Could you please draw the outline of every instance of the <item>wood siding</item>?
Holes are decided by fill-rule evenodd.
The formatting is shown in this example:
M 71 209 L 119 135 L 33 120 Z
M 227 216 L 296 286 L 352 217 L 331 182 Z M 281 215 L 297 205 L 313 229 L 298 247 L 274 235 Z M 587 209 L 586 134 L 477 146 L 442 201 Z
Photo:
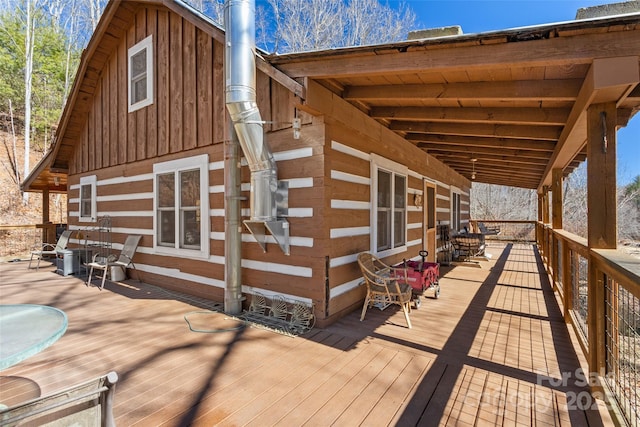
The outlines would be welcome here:
M 84 231 L 84 237 L 73 240 L 78 246 L 92 240 L 90 223 L 79 222 L 79 185 L 81 176 L 97 175 L 97 214 L 112 216 L 114 250 L 118 250 L 129 233 L 143 235 L 136 257 L 136 264 L 144 281 L 171 289 L 222 301 L 224 294 L 224 226 L 224 141 L 229 127 L 224 103 L 223 46 L 216 38 L 174 12 L 152 6 L 135 10 L 135 19 L 109 54 L 103 70 L 97 70 L 96 87 L 81 136 L 77 142 L 69 178 L 69 222 L 72 229 Z M 320 326 L 334 321 L 361 303 L 364 295 L 355 258 L 359 252 L 370 250 L 371 153 L 375 153 L 407 167 L 407 219 L 406 252 L 396 254 L 386 261 L 394 262 L 415 256 L 422 247 L 423 210 L 413 205 L 413 195 L 422 193 L 424 179 L 436 183 L 437 219 L 441 224 L 449 224 L 451 187 L 461 189 L 462 223 L 468 222 L 468 181 L 330 92 L 310 81 L 304 106 L 291 91 L 262 72 L 258 72 L 256 93 L 269 144 L 278 166 L 278 178 L 289 183 L 289 214 L 291 255 L 286 256 L 272 240 L 268 240 L 266 254 L 245 228 L 242 235 L 242 292 L 275 293 L 312 303 Z M 153 167 L 156 163 L 202 155 L 208 155 L 209 258 L 205 259 L 156 253 L 153 245 L 154 221 Z M 154 73 L 154 103 L 130 114 L 127 109 L 127 49 L 150 35 L 153 37 Z M 250 173 L 246 165 L 242 170 L 242 220 L 249 217 Z M 291 124 L 294 117 L 302 117 L 304 125 L 299 139 L 294 139 Z
M 223 65 L 224 46 L 216 41 L 211 36 L 180 16 L 166 10 L 149 7 L 137 9 L 133 26 L 123 33 L 120 43 L 110 52 L 104 68 L 96 71 L 98 75 L 94 97 L 88 112 L 84 130 L 77 144 L 70 170 L 72 175 L 154 158 L 171 153 L 177 153 L 221 143 L 225 137 L 225 121 Z M 149 36 L 153 36 L 154 74 L 154 102 L 149 106 L 131 113 L 127 113 L 127 49 Z

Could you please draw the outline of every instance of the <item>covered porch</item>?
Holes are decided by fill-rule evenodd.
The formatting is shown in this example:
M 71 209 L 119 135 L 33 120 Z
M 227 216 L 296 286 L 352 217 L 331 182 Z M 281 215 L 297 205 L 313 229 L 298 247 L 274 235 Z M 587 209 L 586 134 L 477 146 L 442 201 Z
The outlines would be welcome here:
M 402 311 L 393 306 L 383 311 L 372 307 L 362 323 L 357 310 L 324 330 L 316 328 L 302 336 L 294 338 L 255 328 L 237 329 L 222 313 L 203 315 L 199 327 L 217 332 L 203 333 L 191 332 L 184 318 L 190 312 L 220 307 L 215 303 L 174 293 L 133 280 L 107 284 L 102 292 L 73 277 L 62 277 L 46 268 L 27 272 L 26 263 L 0 263 L 2 304 L 27 303 L 51 305 L 66 311 L 69 321 L 67 333 L 48 349 L 0 373 L 0 402 L 7 404 L 45 394 L 115 369 L 120 378 L 116 389 L 115 414 L 117 425 L 433 425 L 436 419 L 443 425 L 610 425 L 612 421 L 602 401 L 593 399 L 579 374 L 589 370 L 572 329 L 567 328 L 558 294 L 554 292 L 536 245 L 530 242 L 514 243 L 493 241 L 487 247 L 493 259 L 481 262 L 481 267 L 442 267 L 441 279 L 442 292 L 439 299 L 424 298 L 420 309 L 411 311 L 413 329 L 406 328 Z

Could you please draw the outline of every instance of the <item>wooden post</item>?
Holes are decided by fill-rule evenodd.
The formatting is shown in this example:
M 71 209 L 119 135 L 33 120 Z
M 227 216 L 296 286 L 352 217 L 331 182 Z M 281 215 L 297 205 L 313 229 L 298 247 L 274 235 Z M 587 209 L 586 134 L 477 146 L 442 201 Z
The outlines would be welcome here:
M 537 215 L 538 223 L 536 227 L 536 239 L 539 249 L 543 249 L 543 228 L 540 223 L 542 222 L 543 214 L 543 194 L 538 192 L 538 206 Z
M 543 190 L 543 215 L 542 222 L 546 224 L 550 223 L 549 210 L 549 187 L 544 185 Z
M 48 226 L 50 220 L 49 197 L 50 193 L 48 189 L 44 189 L 42 193 L 42 222 L 43 226 L 42 231 L 42 243 L 56 243 L 55 234 L 55 226 L 53 229 L 53 234 L 51 231 L 51 227 Z
M 617 110 L 614 102 L 600 104 L 595 104 L 589 107 L 587 117 L 587 167 L 588 243 L 589 249 L 617 249 L 616 160 L 616 138 Z M 606 342 L 605 331 L 605 277 L 596 267 L 594 262 L 589 261 L 588 306 L 589 367 L 591 372 L 605 373 L 605 346 Z
M 552 227 L 555 229 L 563 229 L 563 187 L 562 189 L 563 181 L 563 173 L 562 169 L 558 168 L 554 168 L 552 172 L 552 193 L 553 197 L 552 204 Z
M 567 323 L 571 322 L 570 310 L 573 309 L 573 287 L 571 271 L 573 261 L 571 255 L 571 251 L 568 246 L 567 241 L 563 239 L 562 250 L 562 263 L 563 267 L 562 271 L 563 293 L 563 312 L 564 318 Z

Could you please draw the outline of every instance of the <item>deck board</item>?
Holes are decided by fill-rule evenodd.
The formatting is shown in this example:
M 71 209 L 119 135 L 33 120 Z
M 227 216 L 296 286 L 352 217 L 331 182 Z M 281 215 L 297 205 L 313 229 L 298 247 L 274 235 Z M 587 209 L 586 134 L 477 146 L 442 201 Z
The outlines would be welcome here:
M 0 264 L 0 302 L 46 304 L 65 310 L 70 323 L 64 337 L 42 352 L 0 373 L 0 403 L 11 404 L 114 370 L 119 374 L 114 411 L 118 425 L 212 426 L 319 425 L 423 425 L 427 426 L 520 425 L 562 426 L 611 425 L 611 420 L 601 404 L 591 411 L 567 410 L 567 392 L 585 391 L 571 383 L 556 385 L 549 381 L 586 365 L 583 356 L 577 353 L 534 245 L 495 243 L 489 248 L 493 259 L 481 262 L 481 268 L 462 266 L 442 268 L 440 299 L 425 297 L 420 308 L 411 312 L 412 329 L 407 329 L 403 313 L 394 306 L 382 311 L 372 307 L 361 323 L 359 309 L 325 329 L 315 329 L 303 336 L 294 338 L 255 328 L 236 329 L 237 323 L 222 313 L 201 314 L 219 304 L 170 292 L 134 280 L 107 284 L 103 292 L 75 277 L 61 277 L 48 268 L 28 271 L 26 262 Z M 190 331 L 184 315 L 197 320 L 198 327 L 219 332 L 201 333 Z

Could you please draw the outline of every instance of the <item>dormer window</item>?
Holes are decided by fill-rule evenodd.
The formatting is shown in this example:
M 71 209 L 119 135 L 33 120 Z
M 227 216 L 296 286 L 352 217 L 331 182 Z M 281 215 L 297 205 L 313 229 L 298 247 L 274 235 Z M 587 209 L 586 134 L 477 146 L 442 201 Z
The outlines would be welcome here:
M 128 50 L 128 111 L 132 112 L 152 104 L 153 100 L 153 60 L 152 35 L 148 37 L 136 44 Z

